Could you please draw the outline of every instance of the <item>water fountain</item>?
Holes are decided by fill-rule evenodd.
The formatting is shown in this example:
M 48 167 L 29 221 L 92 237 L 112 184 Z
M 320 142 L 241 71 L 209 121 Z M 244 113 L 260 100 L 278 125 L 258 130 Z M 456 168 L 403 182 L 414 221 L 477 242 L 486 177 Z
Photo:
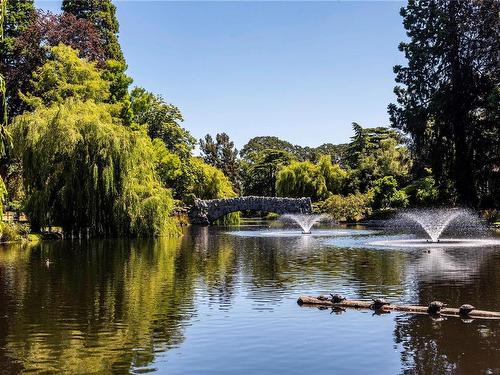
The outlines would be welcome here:
M 264 227 L 257 226 L 254 228 L 245 230 L 240 227 L 238 230 L 231 230 L 228 234 L 246 237 L 301 237 L 301 240 L 305 241 L 313 237 L 341 237 L 360 236 L 373 234 L 379 231 L 366 229 L 354 228 L 336 227 L 337 222 L 330 217 L 330 215 L 324 214 L 283 214 L 278 220 L 272 221 Z M 313 226 L 319 223 L 328 224 L 328 227 L 324 226 L 316 230 L 312 231 Z M 295 229 L 300 226 L 300 230 Z
M 314 225 L 319 222 L 329 219 L 329 216 L 325 214 L 315 214 L 317 215 L 311 214 L 308 215 L 304 214 L 287 214 L 280 217 L 280 220 L 285 221 L 290 221 L 300 226 L 303 234 L 311 234 L 311 230 Z
M 415 210 L 403 213 L 402 216 L 415 222 L 424 230 L 430 238 L 432 243 L 438 242 L 441 235 L 448 225 L 456 218 L 466 213 L 462 210 L 454 209 L 449 210 L 443 209 L 435 209 L 433 210 Z
M 486 227 L 476 214 L 471 211 L 464 209 L 448 209 L 440 208 L 438 209 L 428 209 L 410 210 L 404 211 L 395 217 L 389 224 L 389 228 L 406 231 L 410 231 L 414 234 L 423 230 L 428 238 L 424 239 L 419 238 L 403 239 L 399 238 L 379 241 L 372 241 L 370 245 L 382 246 L 415 247 L 427 247 L 431 246 L 448 247 L 462 247 L 495 246 L 500 243 L 497 239 L 484 237 L 487 232 Z

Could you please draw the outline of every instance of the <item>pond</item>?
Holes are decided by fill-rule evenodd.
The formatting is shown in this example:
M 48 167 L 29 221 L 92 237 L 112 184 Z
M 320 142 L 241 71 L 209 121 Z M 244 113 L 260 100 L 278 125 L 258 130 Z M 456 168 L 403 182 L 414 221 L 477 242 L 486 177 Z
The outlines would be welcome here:
M 248 222 L 246 226 L 230 228 L 191 227 L 182 238 L 149 240 L 98 240 L 46 242 L 31 246 L 11 245 L 0 248 L 0 373 L 38 372 L 49 373 L 142 373 L 156 371 L 167 374 L 318 373 L 353 374 L 375 373 L 396 374 L 500 374 L 500 322 L 493 320 L 432 319 L 428 316 L 393 312 L 379 315 L 367 310 L 332 311 L 297 306 L 298 296 L 338 292 L 353 298 L 364 299 L 383 296 L 394 302 L 426 304 L 433 300 L 445 301 L 452 307 L 468 302 L 479 308 L 500 311 L 500 249 L 498 245 L 456 248 L 430 244 L 431 248 L 391 248 L 369 245 L 374 240 L 384 240 L 388 235 L 362 227 L 317 230 L 316 235 L 299 235 L 296 231 L 268 228 L 268 223 Z

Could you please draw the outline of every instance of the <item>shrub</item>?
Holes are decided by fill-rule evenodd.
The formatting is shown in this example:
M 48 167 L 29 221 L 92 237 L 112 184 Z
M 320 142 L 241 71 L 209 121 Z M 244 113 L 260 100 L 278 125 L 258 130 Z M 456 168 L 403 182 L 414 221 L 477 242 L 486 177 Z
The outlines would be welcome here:
M 438 198 L 438 191 L 431 169 L 426 169 L 426 176 L 415 181 L 404 189 L 405 192 L 408 196 L 411 203 L 417 205 L 430 205 L 436 202 Z
M 398 184 L 396 180 L 393 176 L 386 176 L 377 180 L 373 184 L 372 190 L 373 196 L 373 208 L 378 209 L 399 208 L 404 207 L 408 205 L 408 198 L 406 194 L 403 190 L 398 190 Z
M 19 241 L 23 239 L 28 239 L 29 233 L 30 233 L 28 224 L 10 223 L 1 223 L 1 242 L 6 242 Z
M 356 193 L 345 196 L 333 195 L 321 204 L 320 210 L 329 214 L 334 219 L 340 221 L 354 221 L 356 222 L 362 220 L 372 213 L 371 207 L 372 197 L 371 193 L 361 194 L 363 193 Z

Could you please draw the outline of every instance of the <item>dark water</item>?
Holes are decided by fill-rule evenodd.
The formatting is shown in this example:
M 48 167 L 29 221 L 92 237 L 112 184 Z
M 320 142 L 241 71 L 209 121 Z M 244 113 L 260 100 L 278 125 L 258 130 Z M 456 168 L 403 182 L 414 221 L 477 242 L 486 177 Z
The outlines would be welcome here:
M 500 321 L 482 320 L 465 322 L 458 318 L 436 321 L 427 316 L 393 313 L 375 316 L 372 311 L 350 310 L 341 313 L 297 306 L 298 295 L 339 292 L 354 298 L 368 299 L 375 296 L 385 296 L 392 301 L 426 304 L 435 299 L 457 306 L 466 302 L 483 309 L 500 310 L 500 247 L 449 249 L 385 249 L 366 246 L 370 239 L 380 237 L 368 232 L 317 232 L 316 236 L 285 235 L 256 227 L 239 229 L 192 228 L 180 239 L 128 241 L 119 240 L 45 243 L 30 247 L 15 245 L 0 248 L 0 373 L 143 373 L 153 371 L 168 374 L 306 374 L 500 374 Z

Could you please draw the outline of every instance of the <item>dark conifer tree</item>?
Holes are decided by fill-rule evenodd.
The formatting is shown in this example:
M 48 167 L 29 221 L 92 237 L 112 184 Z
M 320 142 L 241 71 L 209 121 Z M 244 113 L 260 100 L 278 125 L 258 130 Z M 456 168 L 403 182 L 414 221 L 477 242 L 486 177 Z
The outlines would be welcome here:
M 401 85 L 394 88 L 398 104 L 389 104 L 389 111 L 393 126 L 408 133 L 411 138 L 411 145 L 417 174 L 427 167 L 431 167 L 439 187 L 441 200 L 474 206 L 498 206 L 500 198 L 500 107 L 499 88 L 500 84 L 498 58 L 500 47 L 498 15 L 500 11 L 500 2 L 488 0 L 480 1 L 458 0 L 409 0 L 407 6 L 400 10 L 409 41 L 401 43 L 399 48 L 408 60 L 407 66 L 395 66 L 396 82 Z

